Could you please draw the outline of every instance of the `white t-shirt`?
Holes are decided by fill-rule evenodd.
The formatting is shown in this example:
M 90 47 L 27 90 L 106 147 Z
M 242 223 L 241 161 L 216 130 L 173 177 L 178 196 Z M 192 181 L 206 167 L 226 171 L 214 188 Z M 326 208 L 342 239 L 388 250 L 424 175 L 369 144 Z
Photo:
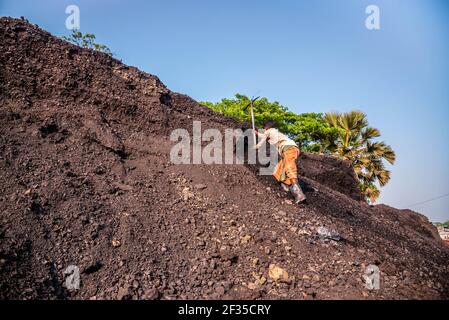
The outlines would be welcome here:
M 266 140 L 275 147 L 276 147 L 279 153 L 281 153 L 283 148 L 286 146 L 296 146 L 297 148 L 297 144 L 291 139 L 286 135 L 282 133 L 277 129 L 275 128 L 270 128 L 263 133 L 263 137 L 261 141 Z

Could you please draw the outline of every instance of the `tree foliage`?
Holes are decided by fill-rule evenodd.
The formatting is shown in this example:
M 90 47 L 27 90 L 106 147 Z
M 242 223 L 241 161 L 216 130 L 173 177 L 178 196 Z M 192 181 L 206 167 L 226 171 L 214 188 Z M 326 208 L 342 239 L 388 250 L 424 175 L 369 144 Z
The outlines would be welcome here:
M 257 127 L 262 127 L 265 120 L 270 119 L 276 122 L 279 130 L 289 135 L 303 150 L 319 152 L 324 152 L 326 148 L 325 144 L 330 137 L 337 137 L 337 130 L 327 125 L 321 113 L 311 113 L 295 114 L 277 102 L 271 102 L 266 98 L 260 98 L 254 102 L 254 106 L 255 123 Z M 236 94 L 234 99 L 223 99 L 218 103 L 205 102 L 201 103 L 217 112 L 243 122 L 251 122 L 251 116 L 249 110 L 244 110 L 250 101 L 248 97 L 240 94 Z
M 449 221 L 444 221 L 446 222 L 436 222 L 433 224 L 437 227 L 440 227 L 449 228 Z
M 340 158 L 351 161 L 354 170 L 360 182 L 360 188 L 366 199 L 373 203 L 381 195 L 376 185 L 385 186 L 390 179 L 390 171 L 386 169 L 384 161 L 394 164 L 396 158 L 395 153 L 389 145 L 382 141 L 375 141 L 376 138 L 380 137 L 380 130 L 369 126 L 366 115 L 360 111 L 352 111 L 347 113 L 330 112 L 325 114 L 324 118 L 328 125 L 338 130 L 338 135 L 336 140 L 329 144 L 328 151 L 334 155 Z
M 62 37 L 63 39 L 81 47 L 91 49 L 108 54 L 108 55 L 113 56 L 113 54 L 109 48 L 105 45 L 101 44 L 95 42 L 96 37 L 95 35 L 91 33 L 87 33 L 83 34 L 83 33 L 77 30 L 72 30 L 72 33 L 68 36 L 64 36 Z

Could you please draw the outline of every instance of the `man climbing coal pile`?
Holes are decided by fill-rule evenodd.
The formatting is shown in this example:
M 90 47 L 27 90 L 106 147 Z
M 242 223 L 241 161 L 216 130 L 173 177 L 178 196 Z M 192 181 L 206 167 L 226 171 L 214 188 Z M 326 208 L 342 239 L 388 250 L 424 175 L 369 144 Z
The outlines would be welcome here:
M 267 142 L 274 146 L 277 150 L 281 158 L 274 170 L 273 175 L 285 191 L 290 191 L 294 197 L 296 203 L 300 203 L 306 200 L 306 198 L 301 188 L 298 183 L 296 162 L 300 152 L 299 148 L 295 142 L 277 129 L 273 120 L 267 120 L 264 124 L 264 134 L 254 130 L 261 140 L 259 142 L 254 148 L 258 149 Z

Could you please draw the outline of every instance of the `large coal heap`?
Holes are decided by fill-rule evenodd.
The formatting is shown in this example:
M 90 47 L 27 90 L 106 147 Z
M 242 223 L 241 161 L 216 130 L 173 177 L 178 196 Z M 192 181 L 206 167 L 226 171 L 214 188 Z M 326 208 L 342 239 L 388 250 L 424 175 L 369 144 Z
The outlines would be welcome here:
M 0 23 L 0 296 L 4 299 L 273 299 L 389 299 L 394 298 L 447 299 L 449 295 L 449 250 L 439 239 L 435 229 L 425 217 L 410 211 L 366 204 L 358 192 L 356 179 L 348 163 L 331 157 L 303 153 L 299 160 L 301 182 L 308 198 L 308 204 L 295 205 L 270 177 L 258 176 L 256 167 L 248 165 L 174 165 L 169 160 L 171 130 L 182 127 L 191 130 L 193 120 L 200 120 L 203 128 L 239 128 L 241 124 L 212 111 L 184 95 L 171 92 L 154 76 L 125 65 L 104 54 L 77 47 L 57 38 L 26 21 L 2 17 Z M 363 276 L 370 265 L 380 269 L 380 289 L 367 290 Z M 79 268 L 81 281 L 79 291 L 68 290 L 64 273 L 70 265 Z

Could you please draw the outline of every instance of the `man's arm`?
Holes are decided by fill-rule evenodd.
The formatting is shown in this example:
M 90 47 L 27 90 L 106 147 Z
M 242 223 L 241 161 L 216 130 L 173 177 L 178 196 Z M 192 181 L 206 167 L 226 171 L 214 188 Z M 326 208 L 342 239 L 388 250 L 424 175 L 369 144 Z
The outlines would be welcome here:
M 261 139 L 258 144 L 254 146 L 254 149 L 258 149 L 266 142 L 268 138 L 267 132 L 266 130 L 263 134 L 257 131 L 255 131 L 257 134 Z
M 262 138 L 262 137 L 266 136 L 262 133 L 261 134 L 258 130 L 254 130 L 253 128 L 253 132 L 255 132 L 258 136 Z

